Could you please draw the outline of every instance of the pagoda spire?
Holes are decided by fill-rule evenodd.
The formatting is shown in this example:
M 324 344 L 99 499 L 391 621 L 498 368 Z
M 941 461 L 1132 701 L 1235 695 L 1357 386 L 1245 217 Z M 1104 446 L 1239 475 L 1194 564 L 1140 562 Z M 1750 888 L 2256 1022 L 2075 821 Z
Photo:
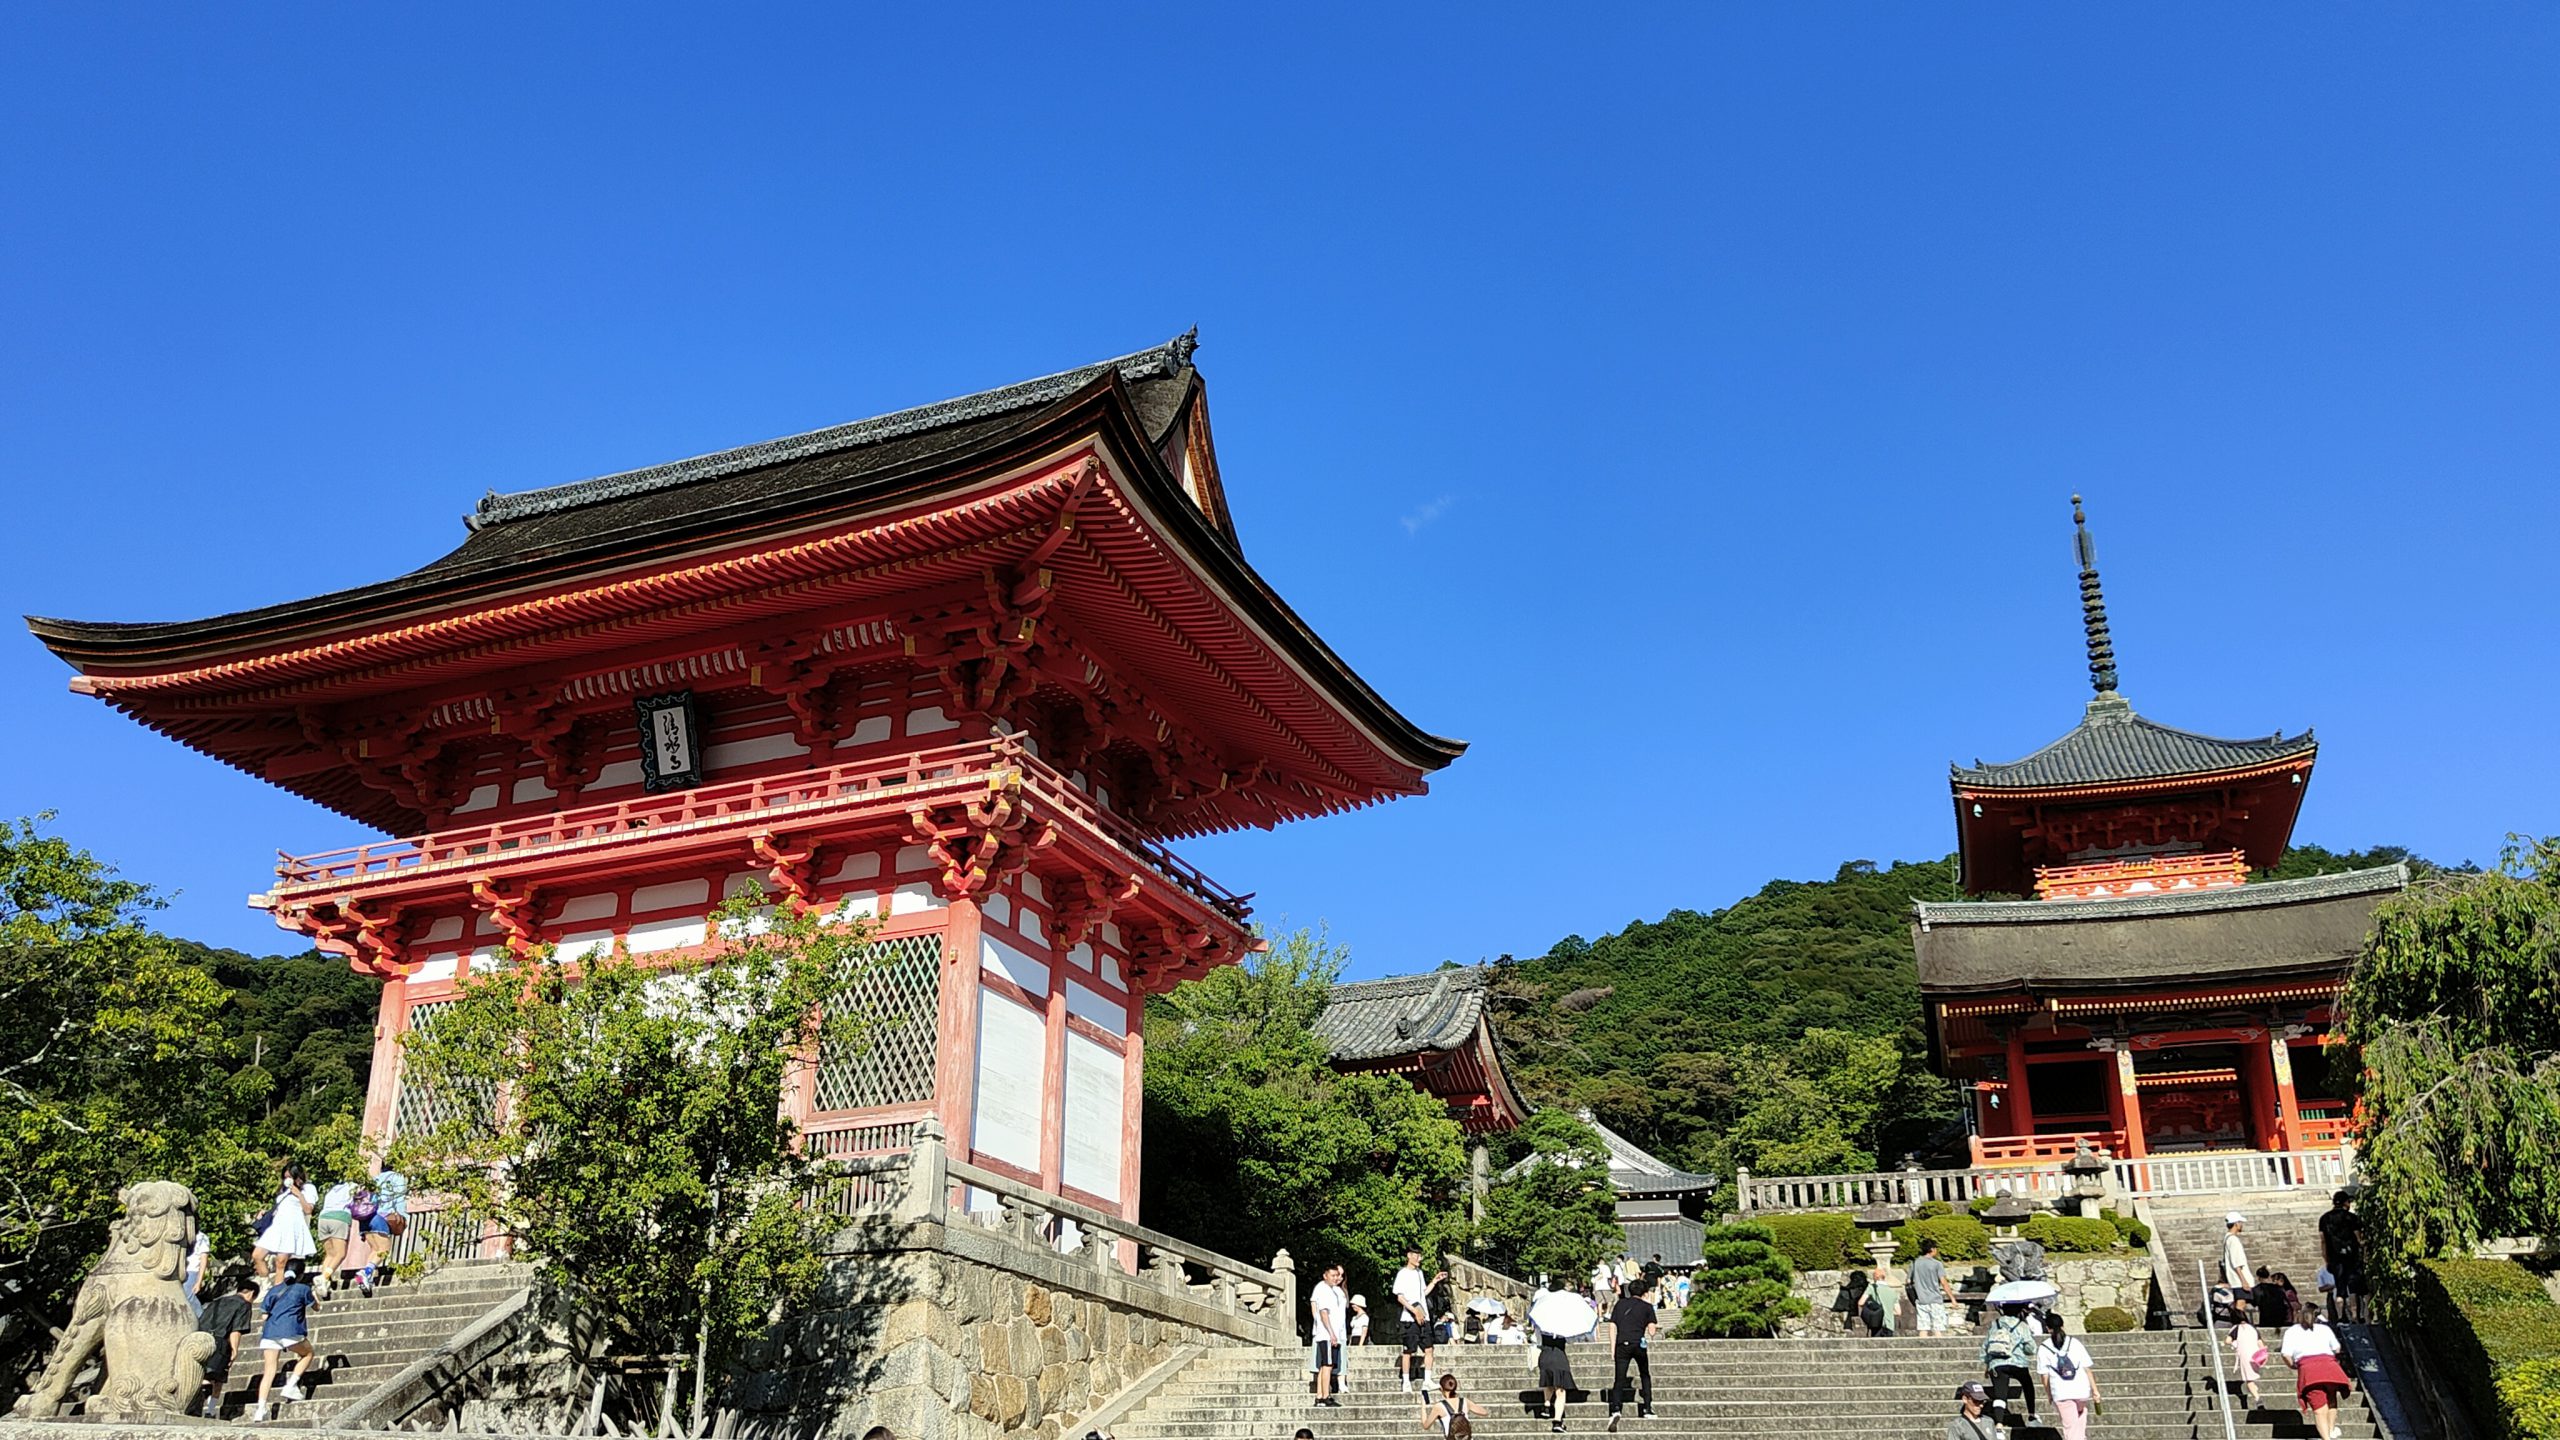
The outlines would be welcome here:
M 2117 669 L 2096 560 L 2095 546 L 2087 526 L 2081 495 L 2072 496 L 2080 586 L 2089 673 L 2097 703 L 2119 702 Z

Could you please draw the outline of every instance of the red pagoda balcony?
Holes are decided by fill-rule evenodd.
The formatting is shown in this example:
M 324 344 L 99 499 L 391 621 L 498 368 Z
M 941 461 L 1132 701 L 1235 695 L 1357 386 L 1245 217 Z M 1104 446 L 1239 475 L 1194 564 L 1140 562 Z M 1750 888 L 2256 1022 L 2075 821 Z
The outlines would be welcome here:
M 2185 893 L 2236 886 L 2246 882 L 2248 868 L 2244 854 L 2233 849 L 2219 852 L 2154 857 L 2136 860 L 2115 860 L 2067 866 L 2039 866 L 2034 870 L 2036 898 L 2048 900 L 2119 898 L 2140 895 Z
M 778 855 L 792 846 L 887 834 L 940 844 L 999 835 L 1016 866 L 1037 854 L 1039 869 L 1105 877 L 1127 889 L 1154 892 L 1149 906 L 1186 925 L 1240 934 L 1251 906 L 1089 795 L 1010 736 L 559 811 L 301 856 L 280 855 L 274 889 L 251 902 L 322 929 L 365 927 L 368 945 L 381 916 L 474 895 L 476 886 L 498 881 L 514 892 L 623 867 L 642 855 L 650 866 L 747 862 L 774 869 L 779 889 L 803 898 Z M 353 933 L 323 947 L 362 956 Z M 947 861 L 959 875 L 968 844 Z

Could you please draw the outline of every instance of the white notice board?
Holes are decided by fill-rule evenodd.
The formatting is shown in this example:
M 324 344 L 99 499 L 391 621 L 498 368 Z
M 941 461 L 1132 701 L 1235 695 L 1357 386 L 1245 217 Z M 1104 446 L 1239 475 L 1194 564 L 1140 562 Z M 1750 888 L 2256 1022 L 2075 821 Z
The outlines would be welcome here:
M 1116 1202 L 1120 1199 L 1125 1059 L 1106 1047 L 1071 1031 L 1066 1038 L 1065 1112 L 1062 1179 L 1067 1186 Z

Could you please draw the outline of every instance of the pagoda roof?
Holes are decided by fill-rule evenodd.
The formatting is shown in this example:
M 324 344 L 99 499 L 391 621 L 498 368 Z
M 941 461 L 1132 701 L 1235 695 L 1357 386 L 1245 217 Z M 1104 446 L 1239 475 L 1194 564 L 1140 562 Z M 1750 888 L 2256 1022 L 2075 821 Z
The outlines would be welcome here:
M 666 464 L 480 500 L 458 548 L 417 570 L 369 585 L 198 620 L 108 624 L 28 616 L 30 630 L 79 673 L 73 686 L 198 749 L 352 817 L 397 832 L 431 824 L 334 761 L 337 716 L 426 715 L 439 734 L 487 733 L 487 700 L 502 688 L 634 675 L 691 647 L 727 655 L 759 627 L 870 624 L 868 644 L 895 660 L 904 606 L 966 604 L 1006 565 L 1039 563 L 1064 595 L 1040 633 L 1089 641 L 1124 664 L 1140 706 L 1130 733 L 1185 731 L 1238 777 L 1231 795 L 1205 779 L 1191 808 L 1159 826 L 1164 835 L 1193 834 L 1345 809 L 1412 792 L 1466 747 L 1416 727 L 1355 673 L 1243 558 L 1209 441 L 1204 388 L 1189 334 L 1153 348 L 944 402 Z
M 2111 692 L 2090 701 L 2079 724 L 2058 739 L 2022 759 L 2004 764 L 1950 765 L 1952 783 L 1957 790 L 2040 790 L 2217 776 L 2316 754 L 2317 745 L 2309 729 L 2291 738 L 2279 732 L 2253 739 L 2223 739 L 2163 725 L 2136 714 L 2129 702 Z
M 1352 1064 L 1430 1051 L 1450 1051 L 1472 1043 L 1484 1018 L 1489 982 L 1486 966 L 1454 966 L 1419 974 L 1335 984 L 1313 1028 L 1337 1063 Z
M 2340 972 L 2362 950 L 2376 906 L 2410 882 L 2406 864 L 2193 892 L 2088 900 L 1916 902 L 1913 923 L 1919 982 L 1925 995 L 2118 991 L 2237 978 L 2256 980 Z

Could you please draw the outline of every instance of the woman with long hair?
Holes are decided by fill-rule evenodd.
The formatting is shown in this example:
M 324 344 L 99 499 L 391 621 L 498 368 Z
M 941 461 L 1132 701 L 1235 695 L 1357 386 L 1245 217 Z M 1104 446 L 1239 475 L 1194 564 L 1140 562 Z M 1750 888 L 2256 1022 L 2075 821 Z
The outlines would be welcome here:
M 279 1188 L 253 1248 L 252 1268 L 270 1287 L 281 1281 L 288 1260 L 305 1260 L 317 1253 L 312 1222 L 322 1197 L 317 1188 L 309 1183 L 300 1165 L 288 1163 L 282 1167 Z
M 2038 1348 L 2037 1369 L 2044 1379 L 2063 1440 L 2085 1440 L 2089 1416 L 2100 1399 L 2091 1357 L 2083 1341 L 2067 1335 L 2062 1316 L 2048 1312 L 2044 1318 L 2045 1339 Z

